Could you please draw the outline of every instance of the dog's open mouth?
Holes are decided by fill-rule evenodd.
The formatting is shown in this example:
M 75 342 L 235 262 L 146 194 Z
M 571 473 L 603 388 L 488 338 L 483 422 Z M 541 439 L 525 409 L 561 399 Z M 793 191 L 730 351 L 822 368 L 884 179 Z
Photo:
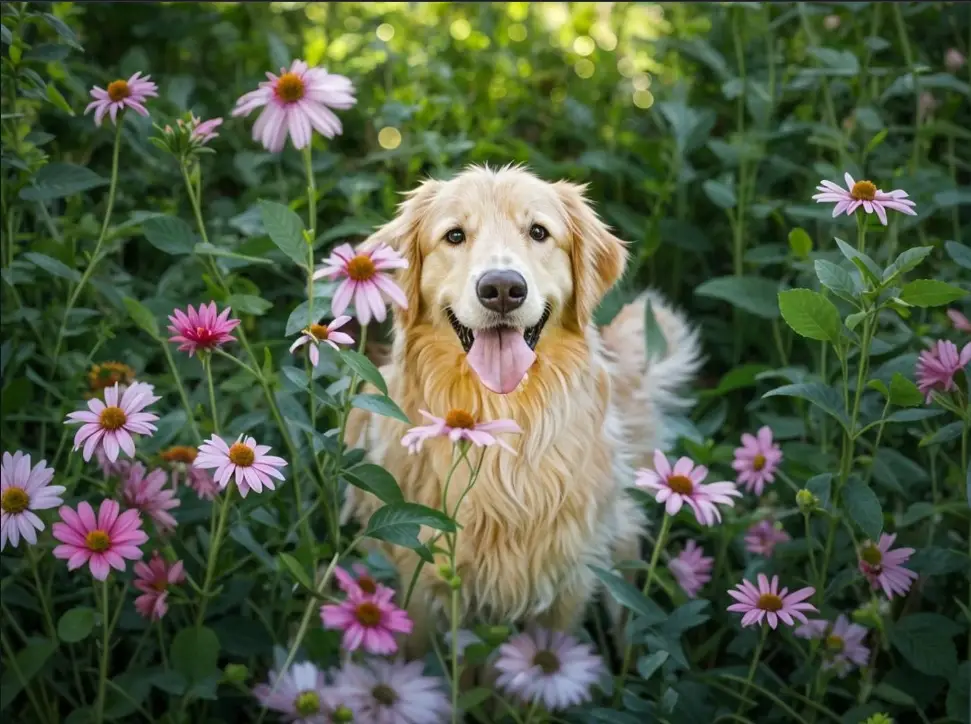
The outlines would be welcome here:
M 504 326 L 482 329 L 475 331 L 461 324 L 451 309 L 446 308 L 445 312 L 467 355 L 467 361 L 487 389 L 500 394 L 508 394 L 518 386 L 536 359 L 535 349 L 543 329 L 550 316 L 548 305 L 538 323 L 525 329 Z

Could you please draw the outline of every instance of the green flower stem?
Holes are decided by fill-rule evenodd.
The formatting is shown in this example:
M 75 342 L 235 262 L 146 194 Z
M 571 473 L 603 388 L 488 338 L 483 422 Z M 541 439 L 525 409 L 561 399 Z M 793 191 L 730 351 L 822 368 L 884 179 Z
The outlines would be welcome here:
M 31 688 L 30 683 L 25 677 L 17 661 L 15 654 L 5 633 L 0 628 L 0 645 L 6 657 L 7 663 L 17 680 L 19 681 L 31 704 L 36 713 L 37 721 L 42 722 L 48 720 L 45 710 L 41 706 Z
M 314 296 L 313 274 L 314 270 L 314 242 L 316 238 L 317 213 L 316 206 L 316 185 L 312 167 L 312 144 L 308 144 L 303 153 L 307 184 L 308 210 L 308 231 L 307 248 L 308 252 L 307 273 L 308 323 L 313 324 L 315 319 L 313 314 Z M 308 355 L 307 368 L 311 427 L 316 431 L 316 404 L 313 386 L 313 366 L 309 361 Z
M 857 250 L 861 253 L 865 253 L 866 237 L 866 231 L 867 219 L 866 215 L 858 210 L 856 214 L 857 228 Z
M 965 474 L 966 488 L 966 495 L 971 503 L 971 461 L 969 461 L 969 431 L 971 431 L 971 391 L 969 391 L 968 399 L 964 411 L 964 424 L 962 428 L 961 445 L 961 450 L 962 466 Z M 971 579 L 969 579 L 968 598 L 968 606 L 971 610 Z M 968 642 L 968 658 L 971 658 L 971 631 L 969 631 Z M 968 545 L 969 555 L 971 555 L 971 530 L 969 530 Z M 966 376 L 966 380 L 971 384 L 971 380 Z
M 103 638 L 95 712 L 95 724 L 102 724 L 104 717 L 105 689 L 108 672 L 108 664 L 110 653 L 111 620 L 109 616 L 109 590 L 108 577 L 102 583 L 102 618 Z
M 206 378 L 214 433 L 219 436 L 219 424 L 218 411 L 216 403 L 215 394 L 211 366 L 211 355 L 203 353 L 202 362 Z
M 739 707 L 736 713 L 739 717 L 743 714 L 746 708 L 746 703 L 745 698 L 752 685 L 760 658 L 762 652 L 766 641 L 769 629 L 768 624 L 762 623 L 760 639 L 752 658 L 741 696 Z
M 28 545 L 26 548 L 26 556 L 29 562 L 31 568 L 39 602 L 41 607 L 47 634 L 53 642 L 58 640 L 56 629 L 48 603 L 46 593 L 46 587 L 42 584 L 39 572 L 39 568 L 37 558 L 33 551 L 33 547 Z
M 459 724 L 459 709 L 458 705 L 459 691 L 459 661 L 458 628 L 460 587 L 453 584 L 451 588 L 450 604 L 451 614 L 451 692 L 452 724 Z M 451 557 L 452 573 L 455 577 L 454 566 L 455 557 L 454 552 L 455 545 L 453 542 Z
M 203 439 L 198 429 L 193 410 L 190 403 L 184 386 L 170 351 L 165 341 L 160 339 L 159 341 L 176 384 L 182 404 L 185 409 L 192 432 L 196 440 L 201 442 Z
M 196 628 L 201 627 L 204 621 L 207 604 L 212 594 L 211 587 L 215 572 L 220 546 L 225 529 L 227 516 L 235 484 L 231 482 L 225 488 L 217 517 L 213 518 L 215 528 L 211 526 L 209 554 L 207 558 L 205 578 L 203 583 L 202 594 L 196 618 Z

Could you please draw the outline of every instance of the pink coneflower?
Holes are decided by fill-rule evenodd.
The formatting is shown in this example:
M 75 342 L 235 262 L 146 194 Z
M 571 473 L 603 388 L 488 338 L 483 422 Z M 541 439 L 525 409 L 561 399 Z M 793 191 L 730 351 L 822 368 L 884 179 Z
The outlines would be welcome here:
M 824 643 L 822 669 L 835 669 L 839 678 L 844 678 L 853 667 L 863 667 L 869 662 L 870 649 L 862 643 L 868 633 L 865 627 L 850 622 L 845 615 L 840 614 L 834 624 L 820 619 L 810 621 L 806 624 L 795 629 L 794 634 L 799 637 L 809 639 L 822 639 Z
M 210 141 L 219 135 L 215 130 L 223 124 L 223 119 L 219 117 L 204 121 L 192 115 L 190 123 L 191 131 L 191 138 L 199 145 L 205 145 Z
M 537 629 L 514 636 L 500 646 L 494 666 L 500 673 L 496 681 L 497 687 L 527 702 L 539 701 L 548 711 L 564 709 L 591 699 L 591 688 L 605 671 L 602 658 L 593 651 L 592 647 L 563 632 Z
M 209 472 L 193 467 L 192 463 L 197 459 L 198 449 L 188 446 L 174 446 L 162 452 L 160 457 L 171 465 L 171 478 L 174 488 L 178 488 L 182 476 L 185 476 L 185 482 L 201 499 L 210 500 L 214 499 L 219 489 Z
M 774 482 L 776 470 L 783 457 L 780 447 L 774 443 L 771 429 L 767 426 L 763 426 L 758 431 L 756 437 L 744 432 L 741 438 L 742 446 L 735 449 L 733 467 L 739 474 L 737 480 L 739 484 L 744 484 L 747 492 L 752 492 L 756 495 L 762 495 L 765 484 Z
M 95 100 L 86 107 L 85 114 L 94 109 L 95 113 L 94 118 L 96 126 L 100 126 L 106 113 L 110 114 L 113 123 L 117 123 L 117 114 L 128 107 L 143 116 L 149 116 L 148 111 L 143 105 L 149 97 L 158 96 L 156 83 L 149 80 L 149 74 L 141 78 L 141 72 L 136 72 L 127 81 L 119 79 L 112 82 L 104 89 L 98 86 L 93 87 L 90 94 Z
M 121 571 L 125 571 L 125 560 L 140 560 L 143 554 L 139 547 L 148 540 L 148 535 L 141 529 L 142 523 L 138 510 L 127 510 L 119 515 L 119 506 L 117 502 L 107 499 L 102 501 L 96 518 L 92 507 L 86 502 L 81 502 L 76 511 L 65 505 L 58 510 L 61 520 L 53 525 L 53 537 L 61 543 L 53 551 L 55 557 L 68 560 L 68 570 L 74 570 L 88 563 L 95 579 L 102 581 L 106 579 L 111 568 Z
M 925 402 L 929 403 L 932 399 L 932 391 L 948 392 L 955 389 L 954 375 L 965 367 L 971 360 L 971 343 L 966 344 L 959 353 L 957 347 L 953 342 L 946 340 L 938 340 L 929 350 L 925 350 L 920 353 L 916 366 L 916 377 L 919 390 L 925 395 Z
M 342 646 L 347 651 L 353 651 L 362 648 L 369 653 L 380 655 L 396 653 L 398 646 L 394 637 L 395 633 L 409 634 L 412 630 L 413 624 L 406 612 L 392 603 L 393 590 L 388 589 L 369 595 L 359 589 L 349 591 L 345 600 L 339 604 L 324 604 L 320 611 L 324 628 L 343 630 Z
M 375 580 L 366 566 L 360 563 L 354 563 L 352 567 L 353 574 L 338 566 L 333 573 L 340 587 L 345 593 L 358 592 L 366 596 L 380 593 L 384 594 L 390 590 L 393 596 L 393 590 Z
M 411 427 L 401 439 L 401 444 L 407 447 L 412 454 L 419 452 L 425 441 L 437 437 L 447 437 L 453 444 L 464 440 L 481 447 L 497 444 L 515 455 L 515 449 L 495 436 L 504 433 L 513 433 L 518 434 L 522 432 L 518 424 L 511 420 L 499 420 L 479 423 L 467 410 L 451 409 L 444 418 L 437 417 L 424 410 L 419 410 L 422 415 L 434 423 L 430 425 Z
M 282 151 L 288 135 L 296 149 L 301 149 L 310 144 L 313 129 L 330 139 L 342 132 L 341 122 L 330 109 L 349 109 L 355 104 L 354 87 L 349 79 L 341 75 L 331 74 L 321 68 L 311 68 L 303 60 L 295 60 L 288 71 L 282 67 L 279 76 L 267 72 L 268 81 L 261 82 L 257 90 L 249 92 L 239 98 L 232 113 L 234 117 L 245 116 L 258 108 L 265 107 L 252 129 L 252 139 L 258 141 L 269 151 L 275 153 Z
M 187 351 L 190 357 L 198 350 L 210 350 L 236 340 L 231 333 L 241 322 L 237 319 L 228 319 L 232 309 L 228 307 L 218 314 L 215 302 L 211 301 L 209 305 L 201 304 L 197 313 L 192 305 L 188 305 L 188 313 L 176 309 L 169 318 L 170 324 L 168 328 L 173 335 L 168 341 L 180 344 L 178 351 Z
M 316 367 L 319 362 L 319 345 L 325 343 L 329 345 L 335 350 L 339 350 L 338 344 L 351 345 L 355 342 L 348 334 L 336 331 L 350 321 L 351 317 L 343 315 L 333 320 L 329 325 L 315 324 L 310 325 L 293 344 L 290 348 L 291 354 L 302 346 L 309 343 L 309 356 L 312 365 Z
M 214 479 L 221 489 L 225 488 L 234 473 L 237 487 L 242 497 L 246 497 L 250 489 L 259 494 L 264 486 L 271 490 L 275 490 L 273 478 L 282 481 L 286 478 L 279 469 L 286 466 L 287 462 L 280 457 L 267 455 L 272 447 L 257 444 L 254 438 L 241 436 L 230 446 L 220 436 L 214 435 L 199 447 L 199 454 L 193 464 L 195 468 L 216 469 Z
M 253 691 L 254 695 L 263 707 L 283 714 L 285 721 L 295 724 L 324 724 L 324 722 L 351 721 L 351 718 L 338 718 L 334 716 L 344 697 L 334 687 L 328 686 L 325 674 L 310 662 L 294 663 L 289 669 L 281 674 L 275 671 L 270 671 L 267 683 L 256 686 Z M 351 714 L 346 708 L 341 714 Z
M 13 455 L 5 451 L 0 460 L 0 550 L 4 549 L 8 541 L 12 547 L 18 548 L 21 536 L 28 544 L 33 545 L 37 542 L 36 531 L 43 531 L 46 525 L 33 511 L 53 508 L 63 502 L 60 496 L 65 490 L 64 486 L 50 484 L 55 470 L 47 466 L 46 460 L 41 460 L 31 469 L 31 456 L 17 450 Z
M 656 450 L 654 456 L 655 471 L 643 469 L 637 471 L 635 485 L 655 492 L 657 502 L 666 504 L 665 508 L 667 515 L 676 515 L 684 503 L 690 507 L 699 523 L 709 526 L 721 521 L 721 515 L 717 506 L 721 504 L 733 507 L 734 503 L 731 498 L 742 496 L 732 482 L 719 482 L 703 485 L 708 469 L 704 466 L 697 466 L 687 457 L 680 458 L 673 468 L 660 450 Z
M 805 601 L 816 592 L 813 587 L 806 587 L 792 593 L 788 593 L 788 587 L 778 591 L 779 576 L 773 576 L 771 581 L 762 573 L 757 576 L 758 588 L 746 579 L 734 589 L 729 590 L 728 594 L 738 602 L 729 606 L 727 610 L 744 614 L 741 623 L 745 627 L 767 620 L 770 628 L 775 629 L 779 620 L 790 626 L 794 626 L 794 619 L 807 624 L 807 619 L 803 612 L 818 612 L 814 606 Z
M 957 309 L 947 309 L 947 315 L 956 331 L 971 332 L 971 321 Z
M 367 325 L 372 317 L 380 323 L 386 319 L 386 304 L 382 294 L 405 310 L 408 306 L 407 298 L 387 271 L 407 268 L 409 262 L 387 244 L 381 244 L 373 249 L 356 251 L 348 244 L 343 244 L 335 249 L 324 262 L 324 267 L 314 273 L 313 278 L 344 279 L 334 293 L 332 301 L 332 313 L 341 316 L 353 299 L 360 324 Z
M 119 458 L 113 462 L 109 460 L 103 449 L 99 447 L 95 450 L 94 457 L 103 474 L 106 479 L 115 476 L 122 478 L 127 476 L 131 466 L 131 461 Z M 121 385 L 119 389 L 122 393 L 128 386 Z
M 88 409 L 68 414 L 65 424 L 82 424 L 74 439 L 74 451 L 79 449 L 84 443 L 83 460 L 89 461 L 99 444 L 109 461 L 116 462 L 120 451 L 133 458 L 135 453 L 133 434 L 150 435 L 157 429 L 152 423 L 158 419 L 157 415 L 142 411 L 149 405 L 162 398 L 153 395 L 153 386 L 135 381 L 120 395 L 118 384 L 104 390 L 104 402 L 98 399 L 92 399 L 87 402 Z
M 888 193 L 878 189 L 872 182 L 865 180 L 856 183 L 849 173 L 845 173 L 844 178 L 847 185 L 846 189 L 829 180 L 823 180 L 816 190 L 821 192 L 811 197 L 819 203 L 836 202 L 832 215 L 835 217 L 844 212 L 849 216 L 862 206 L 866 213 L 876 213 L 882 225 L 887 225 L 886 208 L 916 216 L 914 209 L 915 203 L 908 199 L 909 194 L 902 190 L 895 190 Z
M 167 600 L 169 586 L 181 584 L 185 578 L 182 560 L 169 564 L 158 552 L 154 551 L 151 559 L 147 564 L 142 561 L 136 562 L 134 566 L 135 579 L 134 586 L 143 593 L 135 599 L 135 608 L 140 615 L 151 620 L 160 620 L 168 611 Z
M 714 561 L 714 557 L 706 557 L 702 548 L 693 540 L 689 540 L 680 554 L 669 561 L 667 567 L 674 577 L 678 584 L 690 598 L 696 598 L 698 593 L 711 578 L 711 572 Z
M 175 528 L 177 524 L 175 519 L 168 511 L 180 506 L 175 488 L 165 488 L 169 476 L 162 468 L 156 468 L 146 475 L 146 468 L 142 463 L 136 462 L 132 464 L 122 490 L 123 501 L 129 507 L 134 508 L 147 515 L 153 520 L 160 531 L 167 531 Z
M 910 588 L 913 581 L 918 578 L 918 574 L 904 566 L 914 552 L 914 548 L 899 548 L 891 551 L 891 546 L 896 539 L 896 535 L 881 534 L 878 545 L 866 540 L 859 553 L 859 570 L 866 578 L 874 590 L 881 588 L 889 600 L 895 595 L 904 595 Z
M 446 691 L 446 684 L 442 679 L 423 675 L 424 665 L 422 661 L 403 662 L 372 659 L 361 665 L 349 662 L 336 674 L 333 688 L 341 692 L 347 705 L 354 712 L 354 721 L 372 724 L 442 724 L 450 719 L 452 710 Z
M 744 539 L 746 550 L 753 554 L 768 558 L 772 556 L 774 549 L 777 544 L 790 541 L 792 536 L 769 520 L 763 520 L 751 526 L 746 532 Z
M 955 48 L 950 48 L 945 52 L 944 64 L 948 71 L 954 73 L 961 69 L 966 62 L 966 58 L 960 51 Z

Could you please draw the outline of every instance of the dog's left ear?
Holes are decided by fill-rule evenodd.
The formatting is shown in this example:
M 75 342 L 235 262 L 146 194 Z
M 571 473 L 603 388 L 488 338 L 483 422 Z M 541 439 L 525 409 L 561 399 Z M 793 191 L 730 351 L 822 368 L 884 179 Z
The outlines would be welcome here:
M 598 305 L 606 293 L 623 275 L 628 257 L 627 244 L 612 234 L 591 208 L 584 195 L 586 187 L 562 181 L 553 185 L 566 210 L 572 239 L 571 258 L 574 292 L 573 304 L 578 328 L 582 330 L 589 324 Z

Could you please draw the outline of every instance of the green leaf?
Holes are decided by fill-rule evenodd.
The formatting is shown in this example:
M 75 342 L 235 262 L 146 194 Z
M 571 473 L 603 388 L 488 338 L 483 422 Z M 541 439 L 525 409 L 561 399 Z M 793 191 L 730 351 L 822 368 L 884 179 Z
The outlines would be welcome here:
M 299 561 L 291 555 L 286 553 L 279 553 L 278 560 L 290 573 L 293 577 L 295 581 L 306 589 L 312 591 L 314 590 L 314 586 L 309 576 L 304 568 Z
M 857 303 L 859 291 L 856 283 L 851 274 L 837 264 L 818 258 L 814 263 L 815 270 L 820 283 L 825 287 L 841 298 L 852 303 Z
M 57 625 L 57 633 L 60 640 L 67 643 L 77 643 L 88 637 L 93 629 L 95 621 L 95 613 L 93 609 L 84 606 L 80 606 L 71 609 L 64 613 L 60 618 Z
M 432 562 L 431 554 L 418 538 L 422 525 L 453 533 L 456 529 L 455 523 L 442 512 L 414 503 L 401 502 L 383 506 L 373 513 L 363 534 L 367 536 L 417 551 L 427 562 Z
M 26 201 L 44 202 L 77 194 L 107 184 L 109 180 L 100 176 L 86 167 L 65 163 L 54 162 L 42 167 L 32 181 L 31 185 L 21 189 L 19 196 Z
M 45 92 L 48 101 L 58 109 L 72 117 L 76 115 L 73 109 L 55 85 L 52 82 L 47 84 Z
M 668 651 L 657 651 L 652 654 L 643 656 L 638 660 L 637 667 L 638 672 L 644 681 L 648 681 L 653 675 L 667 660 L 669 656 Z
M 908 249 L 901 253 L 888 268 L 884 271 L 882 279 L 882 286 L 886 287 L 898 276 L 907 272 L 913 269 L 917 266 L 933 251 L 934 247 L 928 246 L 923 247 L 916 247 Z
M 460 695 L 458 702 L 458 711 L 467 712 L 479 706 L 489 699 L 493 693 L 491 689 L 482 687 L 478 687 L 467 691 Z
M 252 264 L 273 265 L 274 261 L 270 259 L 245 255 L 221 248 L 208 243 L 199 242 L 193 247 L 193 253 L 201 255 L 220 257 L 246 262 Z
M 124 297 L 123 302 L 130 316 L 137 326 L 154 338 L 159 340 L 159 328 L 156 320 L 152 312 L 138 301 L 129 297 Z
M 971 560 L 965 552 L 932 546 L 919 549 L 910 559 L 906 566 L 922 575 L 947 575 L 955 573 L 967 574 Z
M 80 282 L 81 275 L 78 271 L 67 266 L 58 260 L 43 254 L 35 252 L 26 252 L 22 256 L 36 266 L 53 275 L 75 282 Z
M 818 293 L 808 289 L 794 289 L 778 293 L 779 306 L 784 320 L 796 333 L 804 337 L 820 341 L 828 341 L 834 344 L 839 342 L 841 322 L 838 311 L 833 303 Z
M 914 669 L 930 676 L 948 677 L 957 667 L 957 652 L 952 639 L 960 630 L 953 621 L 942 615 L 933 613 L 917 613 L 901 618 L 891 630 L 890 635 L 891 643 Z
M 351 401 L 352 406 L 364 410 L 383 416 L 393 418 L 409 424 L 412 423 L 407 416 L 393 400 L 385 395 L 377 394 L 356 394 Z
M 14 656 L 20 676 L 16 674 L 9 662 L 5 664 L 0 684 L 0 711 L 4 710 L 17 696 L 23 688 L 21 676 L 28 684 L 40 670 L 57 648 L 56 642 L 40 638 L 29 638 L 25 647 Z
M 867 382 L 867 387 L 877 391 L 885 398 L 889 398 L 889 391 L 887 387 L 883 381 L 878 379 L 874 379 Z
M 971 269 L 971 248 L 954 241 L 948 241 L 944 243 L 946 251 L 953 261 L 964 268 Z
M 789 246 L 795 256 L 801 259 L 806 259 L 812 250 L 813 246 L 812 240 L 808 233 L 800 227 L 796 227 L 789 232 L 788 237 Z
M 776 319 L 779 315 L 777 299 L 778 287 L 776 283 L 765 278 L 750 276 L 728 276 L 711 279 L 703 283 L 695 289 L 695 294 L 721 300 L 746 311 L 766 319 Z
M 304 370 L 288 365 L 283 365 L 280 370 L 283 375 L 291 382 L 300 389 L 304 390 L 308 388 L 308 379 L 307 374 Z
M 217 664 L 220 647 L 218 638 L 214 631 L 206 627 L 189 627 L 178 632 L 171 643 L 170 659 L 174 670 L 183 675 L 191 685 L 199 682 L 214 674 L 218 674 Z
M 645 306 L 645 334 L 646 350 L 648 359 L 658 360 L 664 357 L 667 352 L 667 341 L 664 334 L 659 325 L 652 308 L 651 299 L 647 299 Z
M 185 255 L 192 254 L 198 242 L 197 238 L 189 224 L 179 217 L 171 216 L 156 216 L 145 220 L 142 224 L 142 230 L 147 240 L 156 248 L 170 255 Z
M 54 15 L 50 13 L 43 13 L 42 16 L 48 24 L 56 33 L 59 37 L 72 47 L 78 50 L 84 50 L 79 43 L 76 35 L 72 29 L 65 23 Z
M 704 182 L 702 186 L 705 193 L 712 202 L 717 206 L 723 209 L 731 209 L 735 207 L 737 203 L 735 194 L 731 187 L 720 181 L 710 179 Z
M 874 285 L 878 284 L 881 276 L 881 271 L 877 264 L 868 256 L 858 251 L 841 239 L 834 237 L 838 247 L 843 255 L 857 267 L 863 275 Z
M 971 678 L 971 661 L 964 661 L 952 674 L 946 700 L 946 712 L 949 719 L 966 724 L 971 720 L 971 687 L 967 686 Z
M 306 269 L 309 261 L 309 252 L 303 236 L 303 223 L 298 215 L 286 206 L 275 202 L 265 201 L 260 201 L 259 205 L 264 228 L 274 244 L 299 266 Z
M 888 131 L 885 127 L 876 133 L 867 144 L 864 151 L 865 155 L 870 153 L 884 141 L 888 134 Z
M 341 357 L 348 366 L 354 372 L 362 379 L 370 383 L 379 390 L 384 395 L 388 395 L 388 389 L 385 380 L 376 366 L 365 356 L 353 350 L 342 350 Z
M 595 566 L 590 566 L 591 569 L 604 584 L 614 599 L 626 608 L 644 618 L 641 625 L 650 626 L 663 622 L 667 618 L 667 614 L 649 598 L 643 595 L 641 591 L 623 578 L 606 569 Z
M 404 502 L 404 498 L 399 486 L 391 473 L 380 466 L 368 463 L 364 463 L 344 471 L 341 476 L 350 484 L 373 495 L 386 504 L 391 504 Z
M 917 307 L 926 308 L 946 305 L 966 296 L 967 292 L 959 287 L 936 280 L 926 279 L 921 279 L 910 282 L 904 286 L 899 296 L 902 301 Z
M 959 439 L 962 433 L 963 423 L 959 421 L 941 427 L 920 440 L 919 447 L 925 447 L 933 445 L 944 444 Z
M 899 372 L 894 372 L 891 381 L 889 391 L 889 399 L 892 404 L 902 407 L 915 407 L 924 403 L 924 396 L 919 390 L 916 384 L 906 378 Z
M 242 294 L 233 294 L 227 300 L 227 304 L 237 313 L 259 316 L 263 315 L 273 307 L 272 303 L 256 295 Z
M 933 409 L 907 409 L 894 412 L 886 418 L 886 422 L 914 422 L 939 416 L 944 414 L 945 410 Z
M 830 503 L 831 491 L 831 485 L 833 477 L 833 473 L 823 473 L 810 478 L 804 487 L 815 496 L 819 501 L 819 508 L 828 509 Z
M 857 327 L 867 316 L 869 312 L 858 312 L 846 316 L 845 325 L 851 331 Z
M 861 481 L 855 478 L 846 483 L 843 493 L 843 505 L 848 515 L 871 540 L 878 541 L 883 525 L 883 513 L 879 500 L 872 490 Z
M 833 388 L 823 384 L 813 382 L 788 385 L 773 389 L 763 395 L 763 398 L 777 396 L 797 397 L 806 400 L 819 407 L 839 421 L 845 430 L 849 428 L 849 421 L 841 395 Z

